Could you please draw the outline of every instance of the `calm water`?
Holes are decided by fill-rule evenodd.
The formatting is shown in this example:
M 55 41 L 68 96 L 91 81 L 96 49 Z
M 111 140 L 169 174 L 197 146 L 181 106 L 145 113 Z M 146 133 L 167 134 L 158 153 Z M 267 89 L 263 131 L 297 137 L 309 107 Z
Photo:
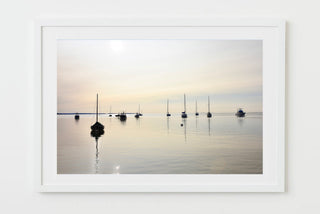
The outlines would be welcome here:
M 262 114 L 249 114 L 244 118 L 237 118 L 232 114 L 213 114 L 213 118 L 208 119 L 204 113 L 197 117 L 189 114 L 187 119 L 183 119 L 178 115 L 172 115 L 169 119 L 165 115 L 147 114 L 137 119 L 132 115 L 128 115 L 127 121 L 123 122 L 114 117 L 100 116 L 100 121 L 105 127 L 105 133 L 97 140 L 90 136 L 90 127 L 95 121 L 94 116 L 90 115 L 85 116 L 81 115 L 79 121 L 75 121 L 73 116 L 58 116 L 58 174 L 108 174 L 112 173 L 129 174 L 262 174 Z

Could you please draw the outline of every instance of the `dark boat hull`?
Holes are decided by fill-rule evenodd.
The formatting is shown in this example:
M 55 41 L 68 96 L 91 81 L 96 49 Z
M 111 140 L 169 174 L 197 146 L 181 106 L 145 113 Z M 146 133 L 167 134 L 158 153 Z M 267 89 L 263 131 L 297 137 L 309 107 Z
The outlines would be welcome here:
M 187 114 L 184 112 L 183 111 L 181 117 L 183 118 L 187 118 Z
M 238 117 L 245 117 L 245 114 L 247 113 L 242 112 L 244 113 L 237 112 L 235 115 Z
M 121 121 L 126 121 L 127 117 L 126 115 L 119 115 L 120 122 Z
M 97 122 L 95 124 L 91 126 L 91 129 L 94 130 L 103 130 L 104 128 L 104 127 L 101 123 Z
M 101 130 L 97 129 L 93 129 L 90 134 L 91 134 L 92 137 L 96 137 L 97 138 L 104 134 L 104 130 L 102 128 Z
M 212 116 L 212 115 L 209 111 L 207 114 L 208 119 L 209 118 L 213 117 Z

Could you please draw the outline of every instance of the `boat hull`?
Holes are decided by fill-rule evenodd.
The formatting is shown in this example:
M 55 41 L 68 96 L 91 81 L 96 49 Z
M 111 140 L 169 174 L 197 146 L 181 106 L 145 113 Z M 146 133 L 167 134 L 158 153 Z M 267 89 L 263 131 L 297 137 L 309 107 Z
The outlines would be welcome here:
M 94 130 L 103 130 L 104 128 L 104 127 L 101 123 L 97 122 L 95 124 L 91 126 L 91 129 Z
M 183 118 L 187 118 L 187 114 L 184 112 L 183 111 L 181 117 Z
M 208 119 L 209 118 L 213 117 L 212 116 L 212 115 L 209 111 L 207 114 Z
M 245 117 L 245 114 L 247 113 L 243 113 L 237 112 L 235 115 L 238 117 Z
M 97 138 L 104 134 L 104 130 L 103 129 L 99 130 L 101 129 L 92 129 L 91 133 L 90 133 L 92 137 L 96 137 Z
M 126 121 L 127 117 L 125 114 L 123 114 L 119 115 L 120 122 L 121 121 Z

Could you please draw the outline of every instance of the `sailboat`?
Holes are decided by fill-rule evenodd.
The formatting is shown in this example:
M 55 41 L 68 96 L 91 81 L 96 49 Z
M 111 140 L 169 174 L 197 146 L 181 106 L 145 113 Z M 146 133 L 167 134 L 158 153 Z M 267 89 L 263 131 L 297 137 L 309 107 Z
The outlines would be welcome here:
M 104 126 L 100 123 L 98 121 L 98 113 L 99 115 L 98 110 L 98 95 L 97 93 L 96 108 L 96 123 L 91 126 L 91 131 L 92 129 L 91 134 L 94 136 L 99 136 L 103 134 L 104 132 Z
M 126 113 L 123 111 L 123 112 L 119 114 L 119 117 L 120 121 L 126 121 L 127 117 Z
M 136 116 L 134 117 L 138 119 L 140 116 L 140 103 L 139 105 L 138 112 L 134 115 Z
M 169 100 L 167 98 L 167 112 L 166 116 L 169 117 L 172 115 L 169 113 Z
M 74 120 L 79 120 L 80 118 L 80 116 L 77 112 L 74 117 L 76 119 Z
M 246 112 L 244 112 L 240 107 L 235 115 L 238 117 L 245 117 Z
M 199 114 L 197 110 L 197 99 L 196 101 L 195 108 L 196 110 L 195 115 L 198 116 Z
M 184 111 L 182 113 L 181 117 L 183 118 L 187 118 L 186 109 L 186 97 L 184 93 Z
M 212 115 L 210 111 L 210 98 L 208 95 L 208 110 L 207 117 L 210 118 L 212 117 Z
M 112 117 L 111 109 L 111 105 L 110 107 L 109 112 L 109 117 Z

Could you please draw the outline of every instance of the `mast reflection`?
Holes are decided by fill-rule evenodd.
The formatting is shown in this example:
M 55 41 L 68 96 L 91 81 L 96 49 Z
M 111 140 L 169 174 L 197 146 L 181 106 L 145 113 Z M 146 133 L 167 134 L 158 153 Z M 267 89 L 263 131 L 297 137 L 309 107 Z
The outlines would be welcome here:
M 90 134 L 91 134 L 91 136 L 95 138 L 96 147 L 95 160 L 95 173 L 98 174 L 99 172 L 99 141 L 98 139 L 104 134 L 104 130 L 99 131 L 93 130 L 92 130 Z
M 196 130 L 198 130 L 198 117 L 196 117 Z
M 240 127 L 243 126 L 244 120 L 244 118 L 237 118 L 238 122 L 238 123 Z
M 184 138 L 186 144 L 187 141 L 187 120 L 184 118 L 182 121 L 184 128 Z
M 211 133 L 211 118 L 208 118 L 208 134 L 210 137 Z

